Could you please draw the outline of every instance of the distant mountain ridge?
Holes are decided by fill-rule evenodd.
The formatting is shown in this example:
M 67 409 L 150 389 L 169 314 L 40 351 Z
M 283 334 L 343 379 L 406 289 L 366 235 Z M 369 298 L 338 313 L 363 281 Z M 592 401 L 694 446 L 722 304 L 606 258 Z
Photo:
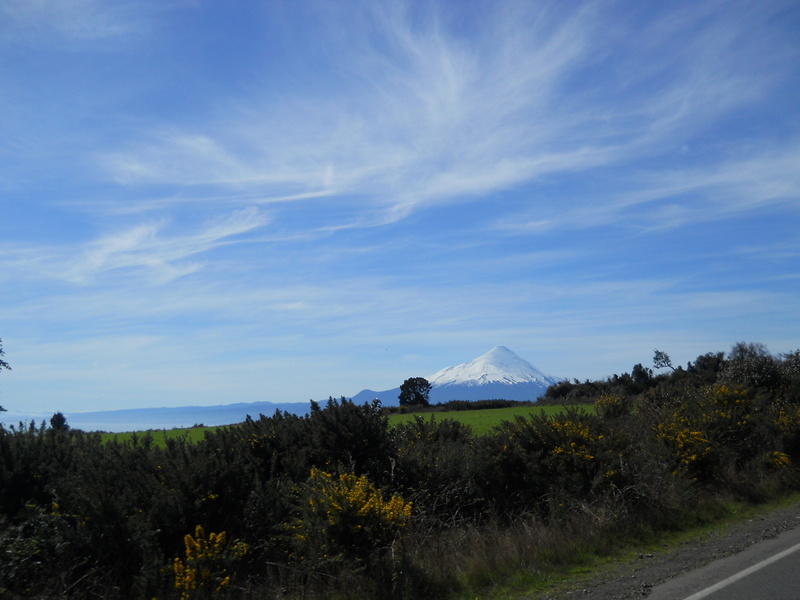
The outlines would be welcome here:
M 446 402 L 450 400 L 483 400 L 488 399 L 527 400 L 534 401 L 544 394 L 548 387 L 563 380 L 545 374 L 505 346 L 495 346 L 491 350 L 475 359 L 459 365 L 445 368 L 426 378 L 432 386 L 429 398 L 432 403 Z M 399 402 L 399 387 L 391 390 L 380 391 L 364 390 L 354 396 L 353 401 L 359 403 L 367 402 L 377 398 L 386 406 L 397 406 Z
M 544 374 L 535 367 L 504 346 L 497 346 L 476 359 L 459 365 L 442 369 L 427 378 L 432 385 L 429 401 L 436 403 L 452 400 L 474 400 L 497 399 L 535 401 L 553 384 L 562 380 Z M 261 414 L 272 416 L 276 410 L 302 415 L 310 413 L 310 402 L 282 403 L 257 402 L 222 405 L 124 409 L 89 412 L 65 412 L 69 426 L 88 431 L 102 430 L 111 432 L 186 427 L 201 423 L 207 426 L 227 425 L 242 422 L 249 415 L 256 419 Z M 399 406 L 399 388 L 382 391 L 363 390 L 351 398 L 359 405 L 378 398 L 384 406 Z M 0 421 L 12 426 L 21 422 L 48 422 L 51 415 L 37 415 L 9 412 L 0 414 Z M 324 407 L 328 400 L 322 400 L 319 404 Z
M 284 403 L 263 402 L 237 403 L 225 405 L 201 406 L 187 406 L 152 408 L 140 408 L 85 412 L 65 412 L 68 426 L 87 431 L 106 431 L 110 432 L 154 430 L 191 427 L 196 424 L 211 426 L 226 425 L 243 422 L 248 415 L 256 419 L 261 414 L 271 416 L 278 410 L 298 415 L 304 415 L 310 413 L 310 402 Z M 20 422 L 29 423 L 32 419 L 35 423 L 48 422 L 51 415 L 30 415 L 22 413 L 9 412 L 0 414 L 0 421 L 9 425 L 15 425 Z

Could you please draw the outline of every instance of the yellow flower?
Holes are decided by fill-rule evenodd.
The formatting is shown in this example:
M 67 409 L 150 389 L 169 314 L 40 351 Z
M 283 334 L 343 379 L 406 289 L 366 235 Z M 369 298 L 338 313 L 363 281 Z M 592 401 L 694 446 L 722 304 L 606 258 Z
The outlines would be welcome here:
M 791 458 L 787 454 L 777 451 L 772 454 L 771 460 L 774 465 L 779 468 L 783 468 L 791 466 Z
M 238 541 L 228 547 L 226 543 L 227 537 L 226 532 L 210 533 L 207 537 L 204 530 L 199 524 L 195 529 L 194 536 L 188 533 L 184 538 L 184 542 L 186 559 L 185 563 L 180 557 L 173 560 L 174 586 L 181 594 L 181 600 L 190 600 L 196 591 L 210 588 L 217 591 L 230 584 L 231 577 L 227 571 L 226 564 L 243 557 L 248 550 L 248 545 Z

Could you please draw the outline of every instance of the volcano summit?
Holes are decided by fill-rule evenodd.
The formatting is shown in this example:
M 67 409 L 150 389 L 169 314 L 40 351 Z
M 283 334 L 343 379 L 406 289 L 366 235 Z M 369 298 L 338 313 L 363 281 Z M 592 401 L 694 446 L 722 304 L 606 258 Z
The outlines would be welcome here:
M 562 380 L 544 374 L 535 367 L 504 346 L 496 346 L 488 352 L 471 361 L 455 366 L 445 368 L 426 378 L 432 386 L 429 398 L 431 403 L 446 402 L 450 400 L 484 400 L 488 399 L 529 400 L 534 401 L 544 394 L 547 388 Z M 399 388 L 378 392 L 365 389 L 352 398 L 355 403 L 362 403 L 377 398 L 386 406 L 398 406 Z

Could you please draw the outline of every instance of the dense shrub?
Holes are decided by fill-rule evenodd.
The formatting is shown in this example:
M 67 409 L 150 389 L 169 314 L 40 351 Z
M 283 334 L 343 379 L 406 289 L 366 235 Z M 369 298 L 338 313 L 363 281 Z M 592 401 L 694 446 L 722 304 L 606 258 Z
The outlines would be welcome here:
M 515 422 L 503 422 L 495 435 L 484 438 L 484 448 L 490 460 L 484 471 L 484 494 L 491 496 L 498 512 L 510 514 L 532 510 L 545 519 L 557 515 L 568 502 L 597 499 L 616 477 L 617 456 L 612 440 L 601 418 L 569 407 L 563 413 L 550 417 L 542 414 L 516 418 Z
M 311 461 L 313 465 L 322 468 L 331 465 L 340 465 L 357 474 L 367 474 L 373 482 L 385 483 L 389 477 L 391 465 L 395 458 L 395 449 L 391 442 L 388 429 L 388 417 L 383 413 L 379 402 L 375 401 L 370 404 L 358 405 L 344 398 L 339 401 L 330 398 L 324 410 L 312 402 L 310 415 L 307 420 L 309 428 L 309 441 L 311 448 Z
M 480 469 L 479 465 L 484 459 L 477 449 L 476 440 L 469 427 L 452 420 L 426 420 L 419 416 L 413 421 L 396 427 L 393 434 L 398 454 L 393 483 L 408 497 L 412 499 L 417 507 L 417 527 L 438 529 L 451 526 L 466 519 L 478 519 L 484 508 L 484 501 L 476 481 L 476 474 Z
M 344 559 L 368 567 L 381 559 L 383 554 L 390 549 L 409 519 L 413 505 L 397 495 L 386 495 L 364 475 L 358 476 L 348 472 L 338 474 L 312 469 L 308 481 L 297 489 L 297 516 L 289 526 L 297 550 L 294 556 L 301 561 L 309 560 L 326 562 Z

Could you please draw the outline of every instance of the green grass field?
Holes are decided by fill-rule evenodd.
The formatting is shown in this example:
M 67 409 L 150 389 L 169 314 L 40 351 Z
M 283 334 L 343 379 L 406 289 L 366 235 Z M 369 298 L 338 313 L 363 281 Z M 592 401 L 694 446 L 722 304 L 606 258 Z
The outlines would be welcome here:
M 447 419 L 458 421 L 471 427 L 473 432 L 477 435 L 485 435 L 504 421 L 513 421 L 516 416 L 525 416 L 544 413 L 548 415 L 558 414 L 564 410 L 562 406 L 533 406 L 528 406 L 492 409 L 460 411 L 424 412 L 419 414 L 427 421 L 434 419 L 441 421 Z M 164 446 L 167 438 L 184 438 L 191 442 L 203 440 L 206 432 L 217 428 L 211 427 L 197 427 L 184 429 L 156 430 L 150 431 L 155 446 Z M 102 434 L 103 441 L 113 440 L 123 443 L 131 441 L 134 435 L 140 438 L 149 432 L 126 432 L 124 433 L 108 433 Z M 397 413 L 389 415 L 390 426 L 412 421 L 415 417 L 416 413 L 409 412 L 401 414 Z M 573 406 L 590 413 L 594 411 L 594 406 L 590 404 Z
M 563 412 L 563 406 L 558 405 L 544 406 L 528 406 L 493 409 L 438 412 L 429 412 L 421 413 L 422 417 L 428 420 L 435 418 L 438 422 L 447 419 L 458 421 L 471 427 L 473 432 L 477 435 L 484 435 L 491 432 L 492 428 L 500 424 L 504 421 L 512 421 L 518 416 L 525 416 L 543 413 L 549 415 L 557 414 Z M 389 425 L 395 425 L 413 420 L 416 416 L 413 412 L 403 414 L 393 414 L 389 416 Z M 585 405 L 576 405 L 573 407 L 589 412 L 594 412 L 594 405 L 589 404 Z
M 140 440 L 147 432 L 151 435 L 156 446 L 163 447 L 167 438 L 180 438 L 184 437 L 191 442 L 195 442 L 203 440 L 206 432 L 215 430 L 217 427 L 194 427 L 183 429 L 155 430 L 143 432 L 105 433 L 101 434 L 103 442 L 112 441 L 116 441 L 122 443 L 130 442 L 135 434 Z

